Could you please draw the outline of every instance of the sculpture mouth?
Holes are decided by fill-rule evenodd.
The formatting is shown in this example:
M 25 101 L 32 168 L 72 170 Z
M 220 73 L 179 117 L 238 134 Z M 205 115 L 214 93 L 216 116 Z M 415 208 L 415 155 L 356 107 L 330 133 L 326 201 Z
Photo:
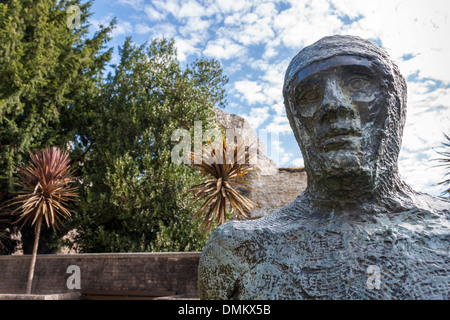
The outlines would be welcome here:
M 327 152 L 332 150 L 347 149 L 354 149 L 358 144 L 359 139 L 361 138 L 361 134 L 356 130 L 352 128 L 340 128 L 337 130 L 330 130 L 324 135 L 319 144 L 323 150 Z
M 321 147 L 326 151 L 336 150 L 343 149 L 347 149 L 351 147 L 355 146 L 355 140 L 359 140 L 360 136 L 350 135 L 341 135 L 328 139 L 321 143 Z

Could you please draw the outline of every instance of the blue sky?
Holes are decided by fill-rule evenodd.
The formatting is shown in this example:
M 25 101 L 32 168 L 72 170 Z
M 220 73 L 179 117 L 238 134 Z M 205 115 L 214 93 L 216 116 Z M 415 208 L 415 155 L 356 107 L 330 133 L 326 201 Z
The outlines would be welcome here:
M 91 22 L 93 30 L 101 23 L 106 24 L 115 16 L 118 22 L 110 45 L 115 47 L 113 61 L 118 63 L 117 46 L 122 45 L 126 36 L 130 36 L 138 44 L 163 36 L 175 39 L 179 59 L 183 65 L 201 57 L 218 59 L 230 81 L 226 88 L 228 105 L 224 111 L 240 115 L 247 119 L 257 133 L 266 131 L 269 137 L 279 137 L 279 142 L 272 145 L 268 139 L 269 156 L 280 166 L 302 166 L 303 160 L 288 123 L 282 100 L 282 85 L 286 68 L 292 57 L 305 46 L 311 44 L 324 36 L 336 34 L 350 34 L 373 40 L 387 50 L 391 57 L 399 66 L 408 83 L 408 111 L 399 163 L 399 170 L 404 180 L 416 190 L 438 195 L 444 190 L 435 184 L 442 180 L 445 173 L 443 167 L 436 167 L 437 150 L 442 150 L 443 132 L 450 133 L 450 2 L 445 0 L 380 0 L 376 1 L 356 0 L 320 0 L 274 1 L 218 0 L 214 1 L 192 0 L 149 1 L 144 0 L 94 0 Z

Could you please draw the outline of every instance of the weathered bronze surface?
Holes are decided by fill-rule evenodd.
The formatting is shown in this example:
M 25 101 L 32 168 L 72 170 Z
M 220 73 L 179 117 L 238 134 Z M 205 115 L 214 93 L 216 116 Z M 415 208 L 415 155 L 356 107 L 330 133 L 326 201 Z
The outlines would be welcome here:
M 201 299 L 450 299 L 450 201 L 415 191 L 400 178 L 397 165 L 406 113 L 406 84 L 396 65 L 379 46 L 370 41 L 352 36 L 333 36 L 324 38 L 304 49 L 292 60 L 286 72 L 283 91 L 287 115 L 303 155 L 308 178 L 308 187 L 294 202 L 258 220 L 226 223 L 213 232 L 200 258 L 199 271 L 199 291 Z

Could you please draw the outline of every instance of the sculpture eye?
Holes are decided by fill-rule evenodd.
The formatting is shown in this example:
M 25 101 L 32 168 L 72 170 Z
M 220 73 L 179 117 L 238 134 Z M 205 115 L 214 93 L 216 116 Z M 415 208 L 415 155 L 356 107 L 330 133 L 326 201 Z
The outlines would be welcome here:
M 354 78 L 350 83 L 350 85 L 353 89 L 358 90 L 363 89 L 367 87 L 369 83 L 370 82 L 366 80 L 361 78 Z
M 313 102 L 319 98 L 319 94 L 318 85 L 316 84 L 314 84 L 309 87 L 310 88 L 305 88 L 304 92 L 302 93 L 300 93 L 298 101 L 304 103 L 309 103 Z
M 301 99 L 303 101 L 312 101 L 317 99 L 319 95 L 317 91 L 318 90 L 309 90 L 309 91 L 305 93 Z

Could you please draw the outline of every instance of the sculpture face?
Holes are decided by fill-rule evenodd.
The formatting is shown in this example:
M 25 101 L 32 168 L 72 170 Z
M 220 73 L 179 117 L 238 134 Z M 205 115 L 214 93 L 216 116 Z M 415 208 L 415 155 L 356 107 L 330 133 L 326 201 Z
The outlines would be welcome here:
M 397 161 L 401 145 L 401 137 L 406 115 L 406 83 L 398 68 L 383 49 L 371 41 L 353 36 L 332 36 L 323 38 L 315 43 L 302 49 L 291 61 L 286 71 L 283 89 L 283 93 L 287 116 L 303 155 L 308 179 L 307 193 L 314 198 L 359 199 L 364 202 L 370 198 L 389 195 L 394 187 L 399 188 L 403 184 L 398 173 Z
M 316 174 L 323 177 L 362 174 L 370 176 L 372 172 L 386 117 L 386 104 L 384 100 L 380 72 L 369 60 L 355 56 L 337 56 L 332 58 L 313 63 L 300 71 L 297 75 L 292 94 L 294 107 L 292 113 L 298 123 L 298 133 L 303 143 L 309 165 Z

